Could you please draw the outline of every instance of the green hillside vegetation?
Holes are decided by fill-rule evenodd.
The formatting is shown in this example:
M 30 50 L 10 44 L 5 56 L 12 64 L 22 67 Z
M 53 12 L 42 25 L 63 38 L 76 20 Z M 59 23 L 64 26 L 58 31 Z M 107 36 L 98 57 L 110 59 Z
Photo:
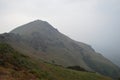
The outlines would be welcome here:
M 15 50 L 9 45 L 5 43 L 0 43 L 0 80 L 113 80 L 109 78 L 96 73 L 85 72 L 79 71 L 70 70 L 60 66 L 55 65 L 41 61 L 42 60 L 38 61 L 34 60 L 27 56 L 26 56 Z
M 3 34 L 2 36 L 6 39 L 2 41 L 8 40 L 5 42 L 8 42 L 16 49 L 21 52 L 35 57 L 36 58 L 41 59 L 44 61 L 49 62 L 49 63 L 54 61 L 54 63 L 67 67 L 70 66 L 76 66 L 76 65 L 80 66 L 89 71 L 97 72 L 103 75 L 109 76 L 117 79 L 120 75 L 120 68 L 107 59 L 105 57 L 98 53 L 90 46 L 81 42 L 76 42 L 78 41 L 73 40 L 65 35 L 61 33 L 51 25 L 48 22 L 39 20 L 35 20 L 35 21 L 29 23 L 18 27 L 12 30 L 11 32 L 7 34 Z
M 58 65 L 61 65 L 65 67 L 71 67 L 72 65 L 72 68 L 79 70 L 82 68 L 90 72 L 96 72 L 103 75 L 108 76 L 114 79 L 118 79 L 120 76 L 120 68 L 103 56 L 95 51 L 90 45 L 80 42 L 73 40 L 65 35 L 61 33 L 51 25 L 48 22 L 39 20 L 35 20 L 35 21 L 29 23 L 18 27 L 14 29 L 10 32 L 8 33 L 0 34 L 0 42 L 8 43 L 10 45 L 16 50 L 22 53 L 23 54 L 28 56 L 34 60 L 35 59 L 39 61 L 40 60 L 50 63 Z M 76 68 L 75 66 L 80 66 Z M 30 67 L 28 66 L 27 66 L 25 67 Z M 27 64 L 26 62 L 25 64 Z

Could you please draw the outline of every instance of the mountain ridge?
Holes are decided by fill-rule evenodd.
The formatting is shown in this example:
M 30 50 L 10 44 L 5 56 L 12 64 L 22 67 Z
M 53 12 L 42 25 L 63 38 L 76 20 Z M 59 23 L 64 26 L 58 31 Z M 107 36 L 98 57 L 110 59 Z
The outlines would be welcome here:
M 48 22 L 39 20 L 35 20 L 35 21 L 28 23 L 24 25 L 18 27 L 10 32 L 11 33 L 0 35 L 3 36 L 5 40 L 1 39 L 1 37 L 0 36 L 0 40 L 2 40 L 7 42 L 13 46 L 13 47 L 19 51 L 25 52 L 26 54 L 31 55 L 31 57 L 35 56 L 38 60 L 41 59 L 48 62 L 52 63 L 53 62 L 56 64 L 66 66 L 73 66 L 77 65 L 82 67 L 90 71 L 94 71 L 100 73 L 104 75 L 109 76 L 114 78 L 119 77 L 120 73 L 120 69 L 115 65 L 107 59 L 100 54 L 96 53 L 95 50 L 88 45 L 77 41 L 73 40 L 65 35 L 61 33 L 51 25 Z

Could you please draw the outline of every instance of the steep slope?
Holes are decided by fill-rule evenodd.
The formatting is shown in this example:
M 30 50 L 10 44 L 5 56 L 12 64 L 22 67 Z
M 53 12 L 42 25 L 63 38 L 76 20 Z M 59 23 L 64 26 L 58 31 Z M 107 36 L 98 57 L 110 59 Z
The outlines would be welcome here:
M 56 66 L 51 64 L 45 63 L 41 61 L 37 62 L 35 60 L 31 59 L 28 57 L 20 53 L 15 50 L 9 45 L 5 43 L 0 43 L 0 80 L 89 80 L 87 79 L 92 80 L 111 80 L 110 78 L 102 76 L 98 74 L 86 72 L 75 71 L 63 68 L 63 67 Z
M 84 48 L 83 51 L 83 55 L 82 55 L 85 62 L 93 69 L 98 72 L 102 73 L 104 75 L 108 75 L 108 71 L 109 71 L 109 75 L 115 77 L 120 76 L 120 72 L 117 66 L 111 62 L 99 53 L 95 52 L 90 46 L 85 46 L 87 45 L 79 42 L 77 42 L 80 46 Z M 119 75 L 116 75 L 117 74 Z
M 28 80 L 33 79 L 37 80 L 37 78 L 33 73 L 29 72 L 29 68 L 32 72 L 33 65 L 35 65 L 31 62 L 30 61 L 28 57 L 19 53 L 20 52 L 15 51 L 12 47 L 5 43 L 1 43 L 0 41 L 0 80 Z
M 19 34 L 26 42 L 24 43 L 26 43 L 36 51 L 41 56 L 43 56 L 39 58 L 43 58 L 45 60 L 50 62 L 54 60 L 56 64 L 57 63 L 65 66 L 79 65 L 80 62 L 81 64 L 81 66 L 86 67 L 88 69 L 90 69 L 84 62 L 81 58 L 78 58 L 78 60 L 76 60 L 76 57 L 80 57 L 82 56 L 77 56 L 76 53 L 76 51 L 78 55 L 81 52 L 77 50 L 77 51 L 74 50 L 74 46 L 76 46 L 76 44 L 74 44 L 73 40 L 62 34 L 57 30 L 54 28 L 48 23 L 44 21 L 39 20 L 35 20 L 37 21 L 34 21 L 25 25 L 19 27 L 10 32 L 10 33 Z M 41 54 L 41 53 L 45 53 L 46 54 Z
M 106 55 L 107 58 L 120 67 L 120 63 L 119 59 L 120 61 L 120 56 L 119 51 L 115 51 L 117 52 L 115 54 L 117 55 L 112 56 L 114 55 L 108 55 L 110 54 Z M 107 53 L 108 53 L 108 52 L 107 51 Z
M 95 52 L 90 46 L 83 43 L 77 42 L 64 35 L 58 31 L 58 30 L 54 28 L 47 22 L 39 20 L 37 20 L 32 22 L 31 22 L 27 24 L 21 26 L 13 30 L 8 34 L 4 34 L 0 36 L 0 40 L 3 41 L 4 41 L 10 44 L 16 49 L 20 51 L 38 59 L 38 60 L 41 59 L 48 62 L 56 64 L 66 66 L 64 67 L 71 66 L 80 66 L 86 69 L 86 70 L 93 71 L 115 78 L 120 76 L 120 69 L 114 64 L 101 55 Z

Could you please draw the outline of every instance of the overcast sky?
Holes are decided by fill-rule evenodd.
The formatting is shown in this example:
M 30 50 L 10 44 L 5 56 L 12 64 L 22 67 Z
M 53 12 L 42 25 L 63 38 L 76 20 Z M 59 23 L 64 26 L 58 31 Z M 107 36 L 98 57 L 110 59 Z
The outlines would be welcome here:
M 38 19 L 47 21 L 61 32 L 78 41 L 84 42 L 89 44 L 93 46 L 96 50 L 96 51 L 100 52 L 105 56 L 113 56 L 110 58 L 115 59 L 116 59 L 116 62 L 120 57 L 120 0 L 0 0 L 0 33 L 8 32 L 18 26 L 29 22 Z

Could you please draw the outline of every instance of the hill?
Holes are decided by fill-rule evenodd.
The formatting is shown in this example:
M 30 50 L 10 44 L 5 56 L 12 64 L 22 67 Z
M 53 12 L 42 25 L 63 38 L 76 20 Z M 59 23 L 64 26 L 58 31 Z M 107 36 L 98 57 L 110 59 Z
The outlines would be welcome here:
M 120 71 L 119 67 L 118 67 L 110 61 L 100 54 L 96 52 L 95 51 L 91 46 L 84 43 L 73 40 L 61 33 L 51 25 L 48 22 L 39 20 L 34 20 L 36 21 L 31 22 L 16 28 L 9 33 L 7 33 L 0 35 L 0 41 L 6 42 L 12 46 L 12 47 L 21 52 L 25 54 L 31 56 L 29 57 L 34 58 L 38 60 L 42 60 L 47 62 L 52 63 L 66 67 L 73 66 L 80 66 L 88 71 L 97 72 L 106 76 L 109 76 L 113 78 L 118 78 L 120 75 Z
M 76 71 L 67 69 L 63 67 L 53 65 L 53 64 L 46 63 L 42 61 L 36 62 L 38 61 L 34 60 L 27 56 L 22 54 L 19 52 L 15 50 L 9 45 L 5 43 L 0 43 L 0 80 L 89 80 L 87 79 L 92 80 L 111 80 L 110 78 L 102 76 L 102 75 L 94 73 L 86 72 Z

